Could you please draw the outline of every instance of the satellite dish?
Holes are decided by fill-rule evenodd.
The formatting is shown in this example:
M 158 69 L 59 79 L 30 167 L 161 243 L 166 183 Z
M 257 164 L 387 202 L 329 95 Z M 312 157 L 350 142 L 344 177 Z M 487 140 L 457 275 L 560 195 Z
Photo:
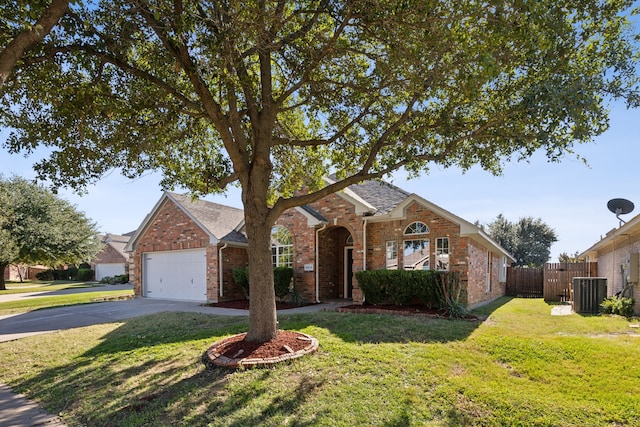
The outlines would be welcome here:
M 627 223 L 621 219 L 619 215 L 631 213 L 634 209 L 634 204 L 630 201 L 625 199 L 618 198 L 608 201 L 607 206 L 610 211 L 616 215 L 616 216 L 622 223 Z

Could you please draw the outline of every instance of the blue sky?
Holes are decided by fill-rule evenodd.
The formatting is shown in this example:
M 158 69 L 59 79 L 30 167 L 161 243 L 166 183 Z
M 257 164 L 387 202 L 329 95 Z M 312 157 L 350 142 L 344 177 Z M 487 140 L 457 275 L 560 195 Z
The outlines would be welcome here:
M 552 246 L 551 261 L 556 261 L 559 253 L 581 251 L 588 248 L 619 223 L 614 214 L 608 211 L 606 204 L 611 198 L 625 198 L 635 203 L 637 208 L 633 213 L 621 217 L 627 220 L 640 213 L 640 169 L 637 162 L 640 157 L 640 110 L 628 110 L 621 104 L 613 104 L 611 108 L 610 129 L 591 143 L 576 146 L 576 152 L 587 159 L 589 166 L 569 155 L 559 163 L 549 163 L 541 152 L 536 154 L 528 162 L 506 163 L 503 175 L 497 177 L 476 167 L 464 174 L 456 168 L 442 169 L 435 168 L 418 179 L 407 180 L 405 173 L 397 172 L 390 181 L 401 188 L 419 195 L 468 221 L 490 222 L 500 213 L 513 222 L 526 215 L 541 219 L 555 230 L 560 240 Z M 60 189 L 59 195 L 73 204 L 95 222 L 102 232 L 121 234 L 136 229 L 161 196 L 159 174 L 149 174 L 133 181 L 113 172 L 95 185 L 88 188 L 88 194 L 78 195 L 69 190 Z M 0 173 L 7 177 L 13 174 L 27 178 L 35 177 L 32 165 L 44 152 L 37 153 L 27 158 L 21 155 L 10 155 L 4 149 L 0 153 Z M 227 196 L 206 197 L 207 199 L 232 206 L 241 207 L 239 192 L 233 189 Z

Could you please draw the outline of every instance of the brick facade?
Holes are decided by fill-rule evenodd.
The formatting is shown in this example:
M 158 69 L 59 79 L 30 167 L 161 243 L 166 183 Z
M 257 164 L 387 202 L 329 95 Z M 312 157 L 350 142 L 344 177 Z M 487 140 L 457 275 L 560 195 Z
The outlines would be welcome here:
M 612 296 L 619 292 L 623 289 L 625 280 L 628 275 L 628 267 L 627 260 L 632 253 L 640 253 L 640 227 L 636 225 L 634 220 L 625 230 L 618 229 L 619 235 L 623 237 L 613 236 L 609 237 L 611 241 L 607 241 L 608 236 L 600 242 L 598 249 L 593 251 L 586 251 L 589 256 L 588 261 L 597 262 L 597 276 L 607 278 L 607 292 L 608 296 Z M 634 311 L 636 315 L 640 314 L 640 283 L 632 283 L 632 289 L 633 297 L 635 301 Z M 624 277 L 622 271 L 623 267 L 625 271 Z
M 467 301 L 469 306 L 475 306 L 504 294 L 505 285 L 499 281 L 501 257 L 468 237 L 461 236 L 461 226 L 445 215 L 436 213 L 416 200 L 408 202 L 399 216 L 378 218 L 357 212 L 356 206 L 344 197 L 332 194 L 308 206 L 324 219 L 312 218 L 300 209 L 289 209 L 278 219 L 277 224 L 286 227 L 293 237 L 293 253 L 294 285 L 297 293 L 309 302 L 325 301 L 330 299 L 353 298 L 354 302 L 363 302 L 363 297 L 353 273 L 359 271 L 386 268 L 386 243 L 392 241 L 398 242 L 398 267 L 402 269 L 404 240 L 429 239 L 429 255 L 433 269 L 437 238 L 449 238 L 449 270 L 460 272 L 468 287 Z M 247 251 L 241 246 L 229 246 L 221 250 L 221 245 L 210 244 L 210 235 L 200 227 L 173 201 L 167 199 L 156 210 L 137 240 L 130 273 L 136 295 L 142 295 L 142 255 L 149 252 L 201 248 L 206 248 L 207 266 L 207 299 L 212 302 L 244 298 L 241 289 L 233 283 L 232 269 L 247 265 Z M 417 221 L 427 224 L 428 233 L 406 236 L 407 226 Z M 223 275 L 222 296 L 220 294 L 219 257 L 220 252 L 222 256 Z M 487 268 L 491 269 L 489 291 L 486 286 Z M 488 264 L 487 255 L 491 260 Z
M 144 231 L 137 240 L 135 250 L 131 258 L 130 279 L 134 285 L 134 293 L 139 296 L 143 295 L 142 283 L 143 261 L 144 254 L 153 252 L 204 248 L 206 252 L 206 285 L 207 301 L 214 302 L 225 300 L 235 300 L 245 298 L 242 289 L 233 282 L 233 268 L 246 266 L 248 262 L 246 250 L 242 247 L 229 246 L 225 247 L 221 244 L 210 244 L 210 235 L 197 224 L 178 206 L 171 199 L 166 199 L 163 204 L 159 206 L 153 218 L 149 220 Z M 223 275 L 221 296 L 220 282 L 219 259 L 220 253 L 222 257 Z

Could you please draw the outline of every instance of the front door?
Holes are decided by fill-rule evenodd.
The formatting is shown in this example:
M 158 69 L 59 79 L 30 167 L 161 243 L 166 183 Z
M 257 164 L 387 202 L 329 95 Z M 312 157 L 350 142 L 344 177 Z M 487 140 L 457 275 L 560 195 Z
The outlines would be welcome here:
M 352 299 L 353 281 L 353 247 L 345 247 L 344 280 L 344 298 L 348 299 Z

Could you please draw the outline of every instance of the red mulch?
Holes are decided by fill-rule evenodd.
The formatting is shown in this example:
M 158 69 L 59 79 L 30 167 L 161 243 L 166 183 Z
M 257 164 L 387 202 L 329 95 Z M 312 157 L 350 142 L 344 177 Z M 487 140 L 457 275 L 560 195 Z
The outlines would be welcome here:
M 208 304 L 208 306 L 214 307 L 227 308 L 240 309 L 249 310 L 249 301 L 245 299 L 242 300 L 237 300 L 220 302 L 216 303 Z M 296 308 L 300 306 L 291 303 L 283 302 L 276 301 L 276 310 L 283 310 Z
M 423 317 L 450 318 L 449 313 L 443 309 L 431 309 L 421 305 L 395 305 L 391 304 L 369 305 L 365 304 L 363 305 L 352 305 L 340 307 L 336 310 L 342 312 L 361 313 L 384 314 L 393 314 L 409 316 L 413 315 Z M 463 319 L 475 321 L 480 319 L 477 316 L 469 314 Z
M 294 352 L 301 350 L 309 345 L 309 340 L 299 340 L 300 334 L 295 332 L 281 330 L 278 334 L 276 338 L 264 343 L 257 343 L 244 340 L 245 334 L 236 335 L 226 340 L 224 345 L 219 352 L 222 355 L 232 359 L 239 358 L 246 358 L 250 359 L 257 358 L 272 358 L 290 353 L 286 346 Z

